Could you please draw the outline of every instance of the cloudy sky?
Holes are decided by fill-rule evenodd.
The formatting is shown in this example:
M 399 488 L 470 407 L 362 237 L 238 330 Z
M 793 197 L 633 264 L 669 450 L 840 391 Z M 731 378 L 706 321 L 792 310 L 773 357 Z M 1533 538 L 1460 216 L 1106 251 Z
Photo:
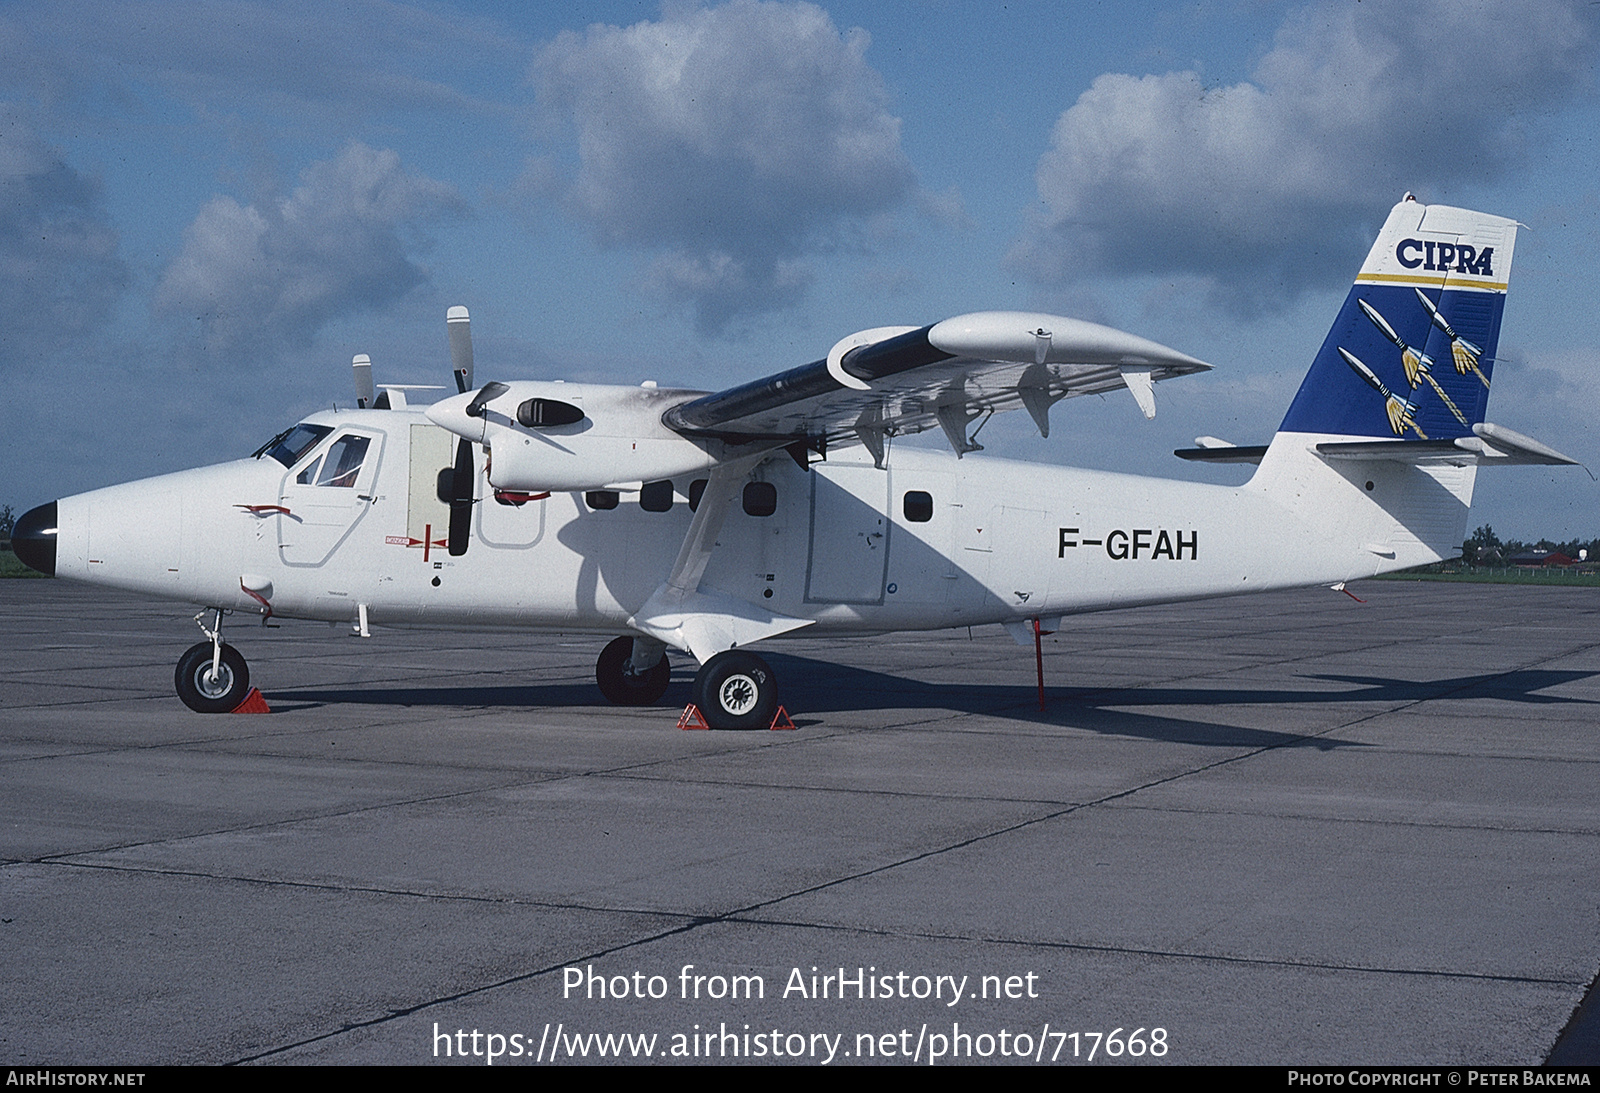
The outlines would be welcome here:
M 1600 7 L 1574 0 L 1325 3 L 789 2 L 508 4 L 32 0 L 0 5 L 0 501 L 21 510 L 60 495 L 245 454 L 302 413 L 353 400 L 349 356 L 371 353 L 380 382 L 449 383 L 444 310 L 457 302 L 472 309 L 480 380 L 526 376 L 720 388 L 815 359 L 851 331 L 988 309 L 1029 308 L 1108 322 L 1209 360 L 1215 372 L 1162 386 L 1153 424 L 1127 398 L 1074 400 L 1057 409 L 1051 439 L 1038 439 L 1024 413 L 998 418 L 983 434 L 991 454 L 1222 481 L 1239 472 L 1183 465 L 1169 453 L 1201 433 L 1261 444 L 1277 426 L 1383 216 L 1403 192 L 1522 220 L 1490 416 L 1600 468 L 1600 322 L 1590 270 L 1600 262 Z M 1507 537 L 1600 535 L 1600 489 L 1580 470 L 1517 469 L 1482 476 L 1473 518 Z

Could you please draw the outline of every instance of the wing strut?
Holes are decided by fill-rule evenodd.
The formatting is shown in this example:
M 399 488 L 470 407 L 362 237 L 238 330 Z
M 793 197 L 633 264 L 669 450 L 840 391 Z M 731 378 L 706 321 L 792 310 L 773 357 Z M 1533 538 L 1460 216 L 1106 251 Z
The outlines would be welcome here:
M 670 574 L 628 622 L 629 626 L 667 644 L 688 651 L 703 663 L 718 652 L 812 624 L 813 620 L 778 615 L 734 596 L 712 590 L 702 591 L 699 586 L 727 511 L 742 492 L 744 478 L 771 453 L 764 452 L 715 466 Z

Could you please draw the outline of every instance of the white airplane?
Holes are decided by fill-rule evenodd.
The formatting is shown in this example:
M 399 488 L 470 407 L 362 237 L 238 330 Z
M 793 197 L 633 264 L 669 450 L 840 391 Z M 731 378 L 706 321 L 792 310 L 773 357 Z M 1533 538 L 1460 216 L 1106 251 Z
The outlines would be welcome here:
M 841 340 L 822 360 L 720 392 L 531 381 L 490 382 L 475 392 L 467 310 L 452 307 L 447 320 L 459 395 L 416 409 L 394 385 L 374 397 L 369 361 L 355 358 L 360 410 L 319 412 L 274 437 L 247 459 L 70 496 L 25 513 L 12 533 L 16 555 L 38 571 L 198 605 L 204 640 L 186 652 L 175 671 L 178 696 L 197 712 L 232 711 L 249 693 L 246 660 L 220 637 L 227 614 L 347 622 L 363 637 L 375 626 L 503 626 L 617 634 L 597 658 L 598 687 L 612 703 L 654 704 L 669 685 L 668 647 L 700 662 L 691 697 L 713 728 L 768 727 L 778 706 L 775 676 L 750 645 L 785 633 L 858 634 L 1002 623 L 1026 643 L 1078 612 L 1353 580 L 1458 554 L 1478 466 L 1575 462 L 1542 444 L 1483 419 L 1517 228 L 1516 221 L 1417 201 L 1408 196 L 1394 207 L 1277 434 L 1262 448 L 1203 438 L 1183 458 L 1260 464 L 1243 486 L 1210 485 L 988 459 L 967 459 L 988 416 L 1021 406 L 1046 436 L 1054 402 L 1125 387 L 1151 417 L 1155 383 L 1210 366 L 1146 339 L 1081 320 L 1018 311 L 968 314 L 928 326 L 874 328 Z M 952 453 L 893 445 L 897 436 L 940 428 Z

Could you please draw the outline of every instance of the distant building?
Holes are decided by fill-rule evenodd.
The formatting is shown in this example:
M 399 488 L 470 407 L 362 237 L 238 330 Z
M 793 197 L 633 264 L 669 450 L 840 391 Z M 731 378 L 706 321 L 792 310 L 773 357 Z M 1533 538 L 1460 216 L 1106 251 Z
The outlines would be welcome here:
M 1569 566 L 1574 564 L 1576 560 L 1558 551 L 1533 549 L 1520 552 L 1506 559 L 1507 565 L 1544 567 L 1551 566 Z

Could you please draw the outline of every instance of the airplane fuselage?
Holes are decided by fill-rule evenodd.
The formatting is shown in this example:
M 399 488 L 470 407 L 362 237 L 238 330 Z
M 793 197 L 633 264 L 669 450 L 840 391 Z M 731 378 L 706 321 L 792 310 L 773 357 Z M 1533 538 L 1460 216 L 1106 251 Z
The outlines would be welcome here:
M 308 467 L 262 456 L 80 494 L 59 501 L 56 575 L 189 603 L 285 617 L 385 625 L 494 626 L 618 632 L 660 585 L 689 529 L 695 478 L 632 492 L 556 493 L 537 499 L 496 499 L 479 466 L 471 536 L 465 554 L 448 553 L 439 476 L 450 467 L 453 438 L 416 411 L 320 412 L 305 424 L 327 429 Z M 1438 556 L 1353 545 L 1347 525 L 1336 538 L 1256 485 L 1218 486 L 949 454 L 899 444 L 882 470 L 862 448 L 848 449 L 804 470 L 780 451 L 758 467 L 724 520 L 702 586 L 782 615 L 813 622 L 802 633 L 872 633 L 1051 618 L 1086 611 L 1348 579 Z M 342 436 L 363 447 L 358 469 L 341 482 L 334 466 Z M 1346 485 L 1358 505 L 1364 490 L 1352 481 Z

